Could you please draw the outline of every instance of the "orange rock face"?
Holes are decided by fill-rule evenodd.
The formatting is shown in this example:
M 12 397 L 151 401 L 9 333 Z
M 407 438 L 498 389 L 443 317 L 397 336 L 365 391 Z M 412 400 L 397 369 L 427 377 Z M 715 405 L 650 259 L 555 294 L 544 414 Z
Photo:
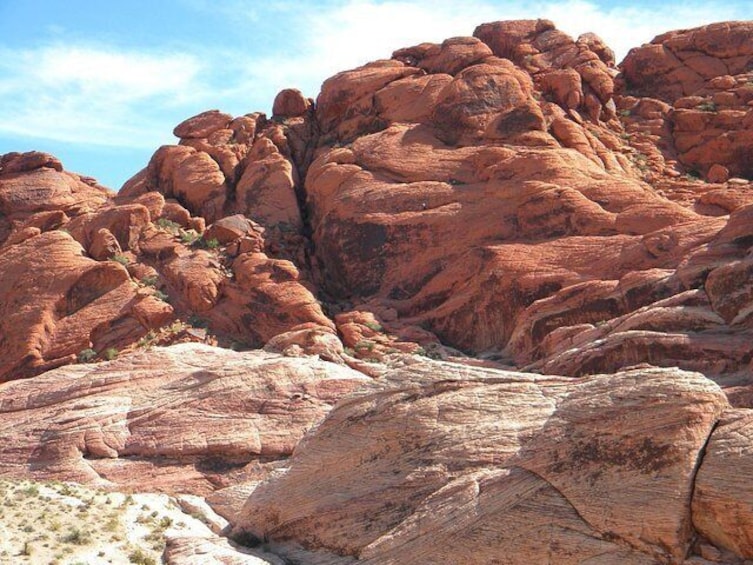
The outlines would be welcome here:
M 324 82 L 315 102 L 293 88 L 277 94 L 271 119 L 258 112 L 235 117 L 210 109 L 176 126 L 177 143 L 157 149 L 148 164 L 115 194 L 86 177 L 67 172 L 57 158 L 41 152 L 0 155 L 0 417 L 9 434 L 0 450 L 0 476 L 76 479 L 130 487 L 142 480 L 156 488 L 219 491 L 211 499 L 247 541 L 272 539 L 293 562 L 493 562 L 504 550 L 513 562 L 725 563 L 753 557 L 751 493 L 729 470 L 750 468 L 751 370 L 753 366 L 753 85 L 753 24 L 730 22 L 664 34 L 630 52 L 618 67 L 608 46 L 593 33 L 571 38 L 546 19 L 483 23 L 469 36 L 397 49 L 390 58 L 338 73 Z M 244 356 L 198 344 L 149 349 L 189 341 L 265 351 Z M 499 372 L 499 366 L 568 377 L 601 376 L 576 380 Z M 170 560 L 203 548 L 197 541 L 173 546 Z M 357 389 L 326 421 L 321 421 L 339 398 Z M 121 356 L 108 365 L 83 364 Z M 219 544 L 223 560 L 233 548 Z
M 753 25 L 749 22 L 726 22 L 689 30 L 666 33 L 654 39 L 652 43 L 632 50 L 622 64 L 625 91 L 630 94 L 658 98 L 674 106 L 675 110 L 669 118 L 673 134 L 673 141 L 680 161 L 689 169 L 707 176 L 709 182 L 726 182 L 728 175 L 753 178 L 753 161 L 749 150 L 752 138 L 753 115 L 749 104 L 753 99 L 751 64 L 753 60 L 753 48 L 748 40 L 753 32 Z M 722 168 L 728 169 L 728 174 L 723 173 Z
M 619 70 L 609 49 L 592 33 L 573 40 L 545 19 L 481 24 L 472 36 L 398 49 L 391 58 L 337 74 L 325 82 L 314 106 L 298 90 L 285 89 L 276 98 L 273 121 L 258 113 L 237 118 L 212 110 L 188 119 L 174 129 L 181 142 L 158 149 L 148 166 L 128 182 L 114 199 L 95 184 L 64 172 L 59 162 L 45 154 L 6 155 L 0 170 L 0 227 L 8 245 L 28 245 L 44 232 L 64 227 L 95 262 L 114 258 L 127 264 L 132 297 L 167 299 L 161 308 L 145 307 L 108 341 L 126 350 L 151 331 L 178 318 L 226 345 L 261 347 L 278 336 L 274 350 L 307 344 L 331 358 L 341 347 L 317 343 L 321 332 L 344 339 L 345 352 L 376 360 L 394 352 L 431 350 L 442 356 L 457 354 L 439 344 L 540 371 L 575 375 L 614 370 L 631 363 L 677 365 L 715 376 L 749 371 L 751 361 L 745 284 L 748 229 L 742 220 L 753 200 L 744 177 L 747 118 L 747 47 L 738 44 L 747 24 L 735 23 L 670 33 L 632 51 Z M 687 170 L 712 182 L 682 176 Z M 720 234 L 735 230 L 735 240 Z

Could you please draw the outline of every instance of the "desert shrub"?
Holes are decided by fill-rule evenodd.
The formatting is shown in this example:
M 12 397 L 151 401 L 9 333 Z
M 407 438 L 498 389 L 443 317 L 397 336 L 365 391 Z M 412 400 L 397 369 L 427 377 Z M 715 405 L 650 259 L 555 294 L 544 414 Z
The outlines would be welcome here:
M 156 225 L 161 228 L 172 233 L 178 233 L 176 232 L 181 229 L 181 225 L 177 223 L 166 218 L 160 218 L 156 221 Z
M 111 257 L 110 256 L 110 260 L 118 263 L 124 266 L 128 266 L 129 262 L 129 259 L 124 255 L 120 254 L 116 254 Z
M 38 485 L 34 484 L 31 484 L 22 490 L 23 494 L 27 496 L 37 497 L 39 494 L 39 489 Z
M 86 531 L 74 527 L 70 529 L 68 533 L 61 538 L 64 543 L 68 543 L 76 545 L 85 545 L 91 542 L 91 535 Z
M 712 101 L 706 101 L 697 105 L 697 109 L 707 112 L 716 112 L 717 110 L 717 104 Z
M 142 278 L 140 281 L 143 285 L 147 286 L 154 287 L 158 281 L 158 276 L 156 275 L 150 275 Z
M 109 361 L 113 360 L 117 358 L 119 353 L 118 349 L 114 348 L 115 347 L 112 347 L 105 349 L 102 354 L 103 358 Z
M 138 548 L 136 548 L 129 553 L 128 557 L 130 562 L 139 565 L 156 565 L 155 559 L 151 557 Z
M 77 357 L 79 362 L 84 363 L 90 362 L 95 359 L 97 355 L 96 351 L 90 348 L 88 348 L 79 352 Z
M 180 239 L 183 244 L 193 246 L 202 236 L 194 230 L 180 230 Z
M 219 241 L 215 238 L 206 239 L 202 236 L 196 239 L 192 242 L 192 246 L 197 248 L 213 250 L 218 249 L 220 245 Z
M 137 346 L 141 348 L 148 348 L 152 346 L 157 338 L 157 334 L 151 329 L 147 334 L 140 338 L 137 343 Z M 109 498 L 106 504 L 110 504 Z
M 160 290 L 155 290 L 153 294 L 155 297 L 164 302 L 169 303 L 169 295 L 166 293 Z
M 207 319 L 201 317 L 193 313 L 188 319 L 188 323 L 195 328 L 204 328 L 208 327 L 209 323 Z

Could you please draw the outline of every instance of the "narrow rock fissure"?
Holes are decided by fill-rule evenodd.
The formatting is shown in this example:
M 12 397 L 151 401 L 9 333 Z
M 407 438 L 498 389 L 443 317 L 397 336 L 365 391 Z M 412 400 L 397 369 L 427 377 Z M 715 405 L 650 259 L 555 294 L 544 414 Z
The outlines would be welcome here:
M 689 498 L 687 503 L 688 513 L 687 517 L 689 531 L 689 542 L 686 549 L 685 558 L 688 559 L 692 554 L 694 544 L 700 535 L 695 528 L 693 521 L 693 513 L 692 506 L 696 490 L 696 481 L 698 473 L 703 463 L 709 443 L 715 431 L 721 422 L 718 418 L 712 426 L 703 445 L 699 451 L 690 479 L 691 485 Z

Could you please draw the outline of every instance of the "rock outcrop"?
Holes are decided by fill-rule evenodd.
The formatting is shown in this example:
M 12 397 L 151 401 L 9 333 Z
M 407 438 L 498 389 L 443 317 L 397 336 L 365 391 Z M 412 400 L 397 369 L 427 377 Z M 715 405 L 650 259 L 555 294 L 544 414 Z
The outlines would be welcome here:
M 0 172 L 1 250 L 9 285 L 50 236 L 42 232 L 66 230 L 78 243 L 53 257 L 72 273 L 68 283 L 45 288 L 46 300 L 13 298 L 13 310 L 34 312 L 16 343 L 2 343 L 15 357 L 1 378 L 21 378 L 70 361 L 83 351 L 130 350 L 145 342 L 198 339 L 235 347 L 310 352 L 340 362 L 350 355 L 377 360 L 394 352 L 422 351 L 448 358 L 462 351 L 543 372 L 574 375 L 613 371 L 640 362 L 698 370 L 715 377 L 750 374 L 749 292 L 737 284 L 746 274 L 750 233 L 744 222 L 753 201 L 746 176 L 749 49 L 739 39 L 752 31 L 740 22 L 669 33 L 633 50 L 618 68 L 609 49 L 592 33 L 573 40 L 545 19 L 481 24 L 473 35 L 399 49 L 390 58 L 337 74 L 326 81 L 315 103 L 291 88 L 276 97 L 272 119 L 259 112 L 235 118 L 213 109 L 188 119 L 174 129 L 180 143 L 158 149 L 146 168 L 127 182 L 116 198 L 88 180 L 66 173 L 52 156 L 37 153 L 4 155 Z M 127 266 L 118 308 L 75 317 L 60 305 L 76 278 L 110 258 Z M 32 267 L 42 281 L 58 267 L 49 261 Z M 168 330 L 177 319 L 187 327 L 187 334 Z M 100 282 L 96 297 L 117 285 Z M 684 175 L 705 175 L 713 184 Z
M 713 544 L 739 558 L 748 556 L 750 486 L 735 478 L 750 450 L 748 434 L 742 432 L 751 412 L 729 412 L 718 428 L 714 427 L 728 405 L 722 390 L 699 375 L 671 369 L 635 369 L 576 381 L 424 363 L 393 371 L 380 391 L 357 395 L 341 403 L 297 448 L 288 470 L 257 486 L 242 510 L 234 531 L 239 538 L 262 540 L 295 559 L 300 549 L 356 559 L 360 563 L 488 563 L 504 555 L 506 562 L 682 563 L 702 545 L 707 556 Z
M 301 437 L 324 417 L 339 398 L 371 381 L 348 368 L 319 361 L 280 357 L 262 352 L 240 353 L 199 344 L 184 344 L 166 348 L 148 349 L 108 363 L 72 366 L 57 369 L 33 378 L 4 383 L 0 397 L 0 417 L 5 429 L 0 455 L 0 475 L 4 477 L 75 481 L 123 489 L 152 489 L 205 494 L 264 468 L 270 469 L 292 452 Z
M 266 543 L 285 558 L 314 563 L 476 563 L 480 561 L 591 563 L 732 563 L 753 558 L 753 495 L 743 477 L 750 466 L 753 350 L 753 186 L 753 23 L 731 22 L 663 34 L 617 63 L 611 50 L 593 33 L 571 38 L 546 19 L 483 23 L 471 35 L 397 49 L 390 57 L 330 76 L 314 101 L 293 88 L 279 92 L 270 118 L 259 112 L 237 117 L 210 109 L 176 126 L 177 144 L 164 146 L 115 194 L 92 179 L 65 171 L 58 158 L 39 152 L 0 155 L 0 415 L 7 436 L 0 450 L 0 477 L 76 480 L 126 489 L 138 486 L 203 494 L 232 525 L 237 544 Z M 221 561 L 245 563 L 267 558 L 216 539 L 183 539 L 168 546 L 166 561 L 187 564 L 212 553 Z M 259 351 L 243 354 L 210 346 Z

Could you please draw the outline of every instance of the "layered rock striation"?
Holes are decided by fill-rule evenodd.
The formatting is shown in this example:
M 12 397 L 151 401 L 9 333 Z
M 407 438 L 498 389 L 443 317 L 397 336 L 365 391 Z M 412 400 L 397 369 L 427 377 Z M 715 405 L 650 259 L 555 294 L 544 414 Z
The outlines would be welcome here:
M 55 157 L 37 152 L 0 156 L 0 418 L 7 432 L 0 450 L 2 477 L 72 480 L 118 489 L 144 488 L 206 495 L 240 544 L 265 544 L 286 559 L 310 563 L 525 563 L 732 563 L 753 558 L 753 497 L 744 472 L 751 467 L 751 419 L 753 190 L 749 132 L 753 119 L 753 23 L 730 22 L 664 34 L 631 52 L 618 67 L 610 49 L 593 33 L 573 39 L 545 19 L 481 24 L 472 35 L 397 49 L 391 57 L 331 76 L 314 101 L 293 88 L 278 93 L 270 117 L 258 112 L 236 117 L 211 109 L 176 126 L 177 143 L 159 148 L 146 166 L 115 193 L 86 177 L 67 172 Z M 232 544 L 211 539 L 171 540 L 165 559 L 179 564 L 215 551 L 218 559 L 250 562 Z
M 351 355 L 375 358 L 398 351 L 428 351 L 439 356 L 453 355 L 445 346 L 539 371 L 576 375 L 615 370 L 638 361 L 697 370 L 714 377 L 750 371 L 749 294 L 739 275 L 746 270 L 750 192 L 746 174 L 749 50 L 739 38 L 750 34 L 749 23 L 736 22 L 666 34 L 631 52 L 619 68 L 610 50 L 592 33 L 573 40 L 544 19 L 483 24 L 471 36 L 399 49 L 390 58 L 330 77 L 315 102 L 292 88 L 278 94 L 271 119 L 257 112 L 236 118 L 215 110 L 191 118 L 174 128 L 179 144 L 160 148 L 147 166 L 114 195 L 87 178 L 67 173 L 54 157 L 38 153 L 5 155 L 0 168 L 0 259 L 5 303 L 2 380 L 22 377 L 75 361 L 82 351 L 130 350 L 139 344 L 211 337 L 225 345 L 310 351 L 335 361 Z M 167 331 L 177 319 L 188 325 L 188 331 Z M 17 288 L 19 275 L 32 280 L 30 287 Z

